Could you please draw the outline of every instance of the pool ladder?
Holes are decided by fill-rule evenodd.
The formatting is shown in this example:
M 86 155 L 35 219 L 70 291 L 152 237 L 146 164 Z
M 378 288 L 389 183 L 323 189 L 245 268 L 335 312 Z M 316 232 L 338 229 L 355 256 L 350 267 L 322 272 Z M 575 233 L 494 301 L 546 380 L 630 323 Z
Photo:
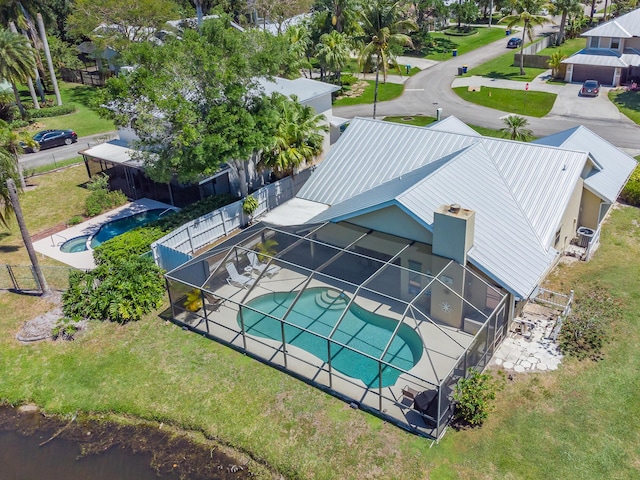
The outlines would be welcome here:
M 51 238 L 51 242 L 53 247 L 59 247 L 67 241 L 69 240 L 65 237 L 59 234 L 52 234 L 50 238 Z M 56 244 L 54 238 L 54 237 L 58 237 L 62 238 L 62 241 L 61 241 Z

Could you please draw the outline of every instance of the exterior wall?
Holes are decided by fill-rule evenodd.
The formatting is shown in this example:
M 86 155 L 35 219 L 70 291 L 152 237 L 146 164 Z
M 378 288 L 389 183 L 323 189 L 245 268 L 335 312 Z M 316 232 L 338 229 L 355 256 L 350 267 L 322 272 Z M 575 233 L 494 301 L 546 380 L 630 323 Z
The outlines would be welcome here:
M 632 48 L 638 50 L 640 50 L 640 37 L 632 37 L 634 38 L 629 38 L 623 39 L 624 44 L 624 48 Z
M 584 188 L 582 179 L 579 179 L 575 187 L 567 207 L 561 221 L 559 229 L 560 231 L 560 239 L 559 243 L 552 246 L 562 253 L 569 245 L 572 239 L 576 237 L 576 231 L 578 227 L 583 225 L 578 225 L 578 220 L 580 213 L 581 200 L 583 195 Z
M 602 199 L 591 192 L 585 189 L 582 198 L 580 209 L 580 214 L 578 220 L 578 227 L 583 226 L 596 230 L 598 228 L 598 224 L 600 212 L 600 206 Z
M 415 240 L 432 245 L 432 234 L 423 226 L 418 223 L 397 207 L 392 206 L 373 212 L 367 214 L 361 215 L 356 218 L 347 220 L 350 223 L 374 230 Z

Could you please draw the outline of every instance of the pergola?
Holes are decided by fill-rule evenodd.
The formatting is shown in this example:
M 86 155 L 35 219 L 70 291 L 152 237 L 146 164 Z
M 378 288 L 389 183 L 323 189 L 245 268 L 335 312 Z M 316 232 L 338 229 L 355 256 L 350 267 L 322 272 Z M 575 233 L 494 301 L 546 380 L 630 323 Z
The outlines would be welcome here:
M 290 227 L 277 227 L 260 224 L 195 258 L 166 275 L 174 321 L 266 362 L 375 414 L 413 431 L 436 438 L 440 436 L 451 415 L 455 383 L 472 368 L 483 370 L 505 333 L 507 318 L 505 293 L 478 273 L 449 259 L 433 255 L 430 245 L 340 222 Z

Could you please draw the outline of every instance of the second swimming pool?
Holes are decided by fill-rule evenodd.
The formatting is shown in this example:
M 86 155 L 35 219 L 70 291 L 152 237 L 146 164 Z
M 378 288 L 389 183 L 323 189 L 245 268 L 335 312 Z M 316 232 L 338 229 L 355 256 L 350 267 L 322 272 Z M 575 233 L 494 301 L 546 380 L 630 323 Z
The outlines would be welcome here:
M 344 311 L 348 298 L 335 290 L 321 287 L 307 289 L 302 294 L 285 320 L 297 326 L 284 324 L 286 343 L 302 348 L 324 361 L 328 360 L 327 340 L 296 327 L 303 327 L 324 337 L 329 336 Z M 390 318 L 366 310 L 353 302 L 332 337 L 335 341 L 377 358 L 382 354 L 398 322 Z M 276 292 L 252 299 L 240 310 L 237 321 L 241 326 L 241 314 L 247 334 L 282 341 L 281 322 L 267 315 L 281 318 L 293 302 L 299 292 Z M 348 376 L 360 379 L 368 386 L 377 387 L 379 383 L 379 365 L 377 361 L 346 348 L 331 344 L 331 364 L 334 369 Z M 414 367 L 421 358 L 423 350 L 422 340 L 415 331 L 403 323 L 398 330 L 383 360 L 402 370 L 408 370 Z M 394 385 L 402 372 L 395 368 L 382 365 L 382 387 Z

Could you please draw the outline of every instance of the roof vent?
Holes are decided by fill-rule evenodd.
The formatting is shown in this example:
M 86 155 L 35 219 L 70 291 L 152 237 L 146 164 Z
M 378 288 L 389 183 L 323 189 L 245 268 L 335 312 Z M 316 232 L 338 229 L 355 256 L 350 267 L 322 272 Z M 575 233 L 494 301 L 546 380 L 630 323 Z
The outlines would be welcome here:
M 458 204 L 451 204 L 449 207 L 448 212 L 451 213 L 459 213 L 461 206 Z

